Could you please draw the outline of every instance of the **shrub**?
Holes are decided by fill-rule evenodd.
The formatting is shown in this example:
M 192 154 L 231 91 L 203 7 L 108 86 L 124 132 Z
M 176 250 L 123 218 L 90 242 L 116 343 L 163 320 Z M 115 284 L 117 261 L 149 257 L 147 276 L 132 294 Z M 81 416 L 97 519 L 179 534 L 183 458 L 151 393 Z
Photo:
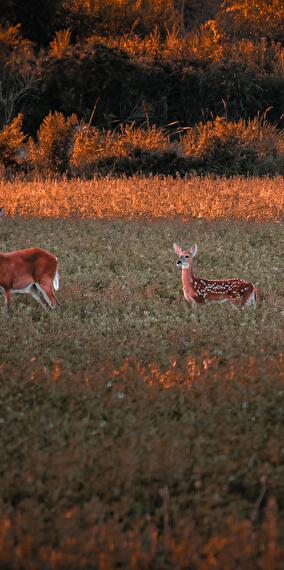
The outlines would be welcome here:
M 29 161 L 31 165 L 39 171 L 46 174 L 52 173 L 59 174 L 67 173 L 69 169 L 69 156 L 72 150 L 75 128 L 78 124 L 77 116 L 73 113 L 70 117 L 65 118 L 62 113 L 57 112 L 53 113 L 51 111 L 43 121 L 38 131 L 38 141 L 29 140 Z
M 161 151 L 166 149 L 169 145 L 169 139 L 167 135 L 163 130 L 158 128 L 154 126 L 149 127 L 146 129 L 138 128 L 134 125 L 122 127 L 120 138 L 122 145 L 130 150 L 137 148 L 142 148 L 149 151 Z
M 172 173 L 171 161 L 168 157 L 172 154 L 172 158 L 177 158 L 171 151 L 168 137 L 162 130 L 155 127 L 144 129 L 133 125 L 124 127 L 119 131 L 100 131 L 93 127 L 81 127 L 75 134 L 74 144 L 71 161 L 73 172 L 77 175 L 82 175 L 89 178 L 95 174 L 105 174 L 110 173 L 123 174 L 132 174 L 136 172 L 160 172 L 165 173 L 165 162 L 168 162 L 166 172 L 175 174 L 176 168 Z M 167 153 L 167 159 L 165 159 L 165 153 Z
M 200 123 L 187 131 L 181 141 L 185 157 L 189 155 L 201 160 L 206 171 L 230 175 L 237 174 L 274 174 L 284 172 L 284 139 L 283 132 L 277 130 L 275 126 L 271 125 L 266 121 L 258 118 L 247 122 L 241 119 L 237 122 L 232 122 L 220 117 L 206 123 Z
M 113 155 L 114 150 L 117 140 L 116 134 L 109 131 L 104 132 L 100 132 L 97 128 L 88 126 L 81 126 L 76 132 L 74 138 L 74 142 L 71 159 L 71 164 L 73 171 L 76 175 L 87 177 L 93 176 L 96 171 L 98 170 L 97 165 L 99 159 L 101 160 Z
M 22 130 L 23 115 L 20 114 L 12 120 L 10 124 L 6 125 L 0 132 L 0 161 L 4 167 L 6 169 L 10 167 L 16 167 L 20 162 L 22 147 L 26 137 Z
M 133 121 L 142 124 L 145 120 L 145 105 L 146 103 L 149 124 L 163 125 L 177 120 L 181 126 L 186 126 L 224 113 L 224 102 L 226 102 L 228 115 L 231 120 L 237 120 L 242 117 L 248 118 L 264 112 L 268 106 L 273 106 L 274 121 L 280 120 L 283 105 L 282 96 L 284 81 L 278 73 L 267 78 L 265 72 L 261 74 L 250 62 L 247 66 L 241 60 L 241 54 L 236 57 L 237 61 L 226 62 L 211 60 L 211 62 L 197 61 L 197 56 L 192 56 L 192 62 L 180 59 L 166 60 L 153 60 L 130 56 L 121 50 L 104 46 L 97 43 L 97 38 L 92 38 L 83 46 L 70 46 L 60 58 L 49 56 L 41 59 L 39 69 L 41 80 L 41 94 L 39 107 L 43 110 L 43 117 L 50 109 L 55 109 L 67 115 L 75 112 L 81 120 L 91 116 L 95 102 L 98 101 L 94 120 L 96 127 L 111 129 L 119 123 L 129 123 Z M 220 44 L 216 44 L 216 54 L 212 46 L 212 57 L 217 55 L 222 48 Z M 256 61 L 262 58 L 259 51 L 252 59 Z M 268 55 L 267 60 L 263 60 L 263 68 L 267 67 Z
M 84 45 L 78 44 L 71 46 L 58 57 L 49 54 L 40 58 L 38 69 L 41 80 L 41 108 L 46 116 L 51 108 L 70 116 L 74 111 L 80 119 L 91 116 L 96 101 L 98 101 L 95 117 L 97 126 L 108 128 L 116 118 L 123 121 L 129 114 L 129 108 L 135 107 L 134 97 L 136 93 L 131 85 L 137 84 L 138 72 L 126 54 L 116 49 L 110 49 L 100 44 L 91 42 Z
M 38 132 L 38 141 L 28 140 L 27 163 L 41 174 L 66 174 L 90 178 L 96 175 L 129 175 L 140 174 L 186 175 L 190 172 L 203 174 L 212 173 L 227 175 L 275 175 L 284 173 L 284 132 L 269 123 L 264 117 L 246 121 L 242 119 L 236 122 L 220 117 L 184 130 L 177 130 L 171 137 L 166 130 L 148 126 L 144 128 L 135 125 L 125 126 L 116 131 L 98 129 L 89 125 L 79 125 L 76 114 L 66 118 L 60 113 L 48 114 Z M 16 166 L 21 162 L 18 155 L 26 135 L 21 132 L 22 116 L 20 115 L 0 133 L 0 149 L 2 163 L 6 166 Z
M 94 28 L 94 23 L 97 30 L 104 35 L 115 34 L 119 35 L 123 33 L 135 30 L 142 35 L 147 34 L 157 27 L 163 30 L 167 29 L 172 26 L 178 15 L 173 0 L 141 0 L 137 2 L 133 2 L 133 0 L 98 0 L 94 1 L 78 0 L 72 0 L 65 4 L 67 21 L 71 28 L 77 31 L 82 35 Z M 82 23 L 78 31 L 78 21 Z
M 284 37 L 283 29 L 284 11 L 284 5 L 282 0 L 225 0 L 222 5 L 219 17 L 221 23 L 226 31 L 235 37 L 255 37 L 253 38 L 267 37 L 272 40 L 283 41 Z

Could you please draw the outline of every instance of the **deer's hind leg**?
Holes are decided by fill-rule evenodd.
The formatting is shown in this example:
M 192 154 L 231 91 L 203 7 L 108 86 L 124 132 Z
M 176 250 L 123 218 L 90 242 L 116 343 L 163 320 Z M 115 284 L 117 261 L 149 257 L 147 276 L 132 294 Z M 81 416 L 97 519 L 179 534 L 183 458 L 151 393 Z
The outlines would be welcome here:
M 31 287 L 29 292 L 32 297 L 46 309 L 47 309 L 48 305 L 46 301 L 43 296 L 40 292 L 38 288 L 36 283 L 33 283 Z
M 35 285 L 41 298 L 42 305 L 44 303 L 52 309 L 55 309 L 58 303 L 57 299 L 54 293 L 53 286 L 53 280 L 51 279 L 41 279 L 40 281 L 35 283 Z
M 256 308 L 256 294 L 255 289 L 247 295 L 244 301 L 243 307 L 252 306 L 254 307 L 252 308 Z

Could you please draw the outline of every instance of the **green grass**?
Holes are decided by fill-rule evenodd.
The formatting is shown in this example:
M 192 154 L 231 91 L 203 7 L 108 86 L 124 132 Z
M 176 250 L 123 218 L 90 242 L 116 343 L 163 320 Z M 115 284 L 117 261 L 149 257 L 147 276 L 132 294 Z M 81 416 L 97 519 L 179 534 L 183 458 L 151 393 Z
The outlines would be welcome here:
M 55 312 L 44 311 L 33 299 L 17 296 L 13 300 L 13 314 L 8 318 L 2 302 L 0 312 L 2 326 L 0 361 L 1 480 L 0 561 L 5 568 L 46 569 L 145 569 L 280 569 L 284 555 L 281 537 L 284 522 L 283 325 L 284 296 L 283 281 L 283 223 L 228 221 L 107 221 L 12 218 L 0 225 L 0 251 L 39 245 L 58 255 L 61 276 L 60 309 Z M 263 293 L 256 309 L 237 311 L 226 305 L 201 307 L 194 311 L 182 297 L 181 276 L 175 265 L 174 240 L 182 245 L 198 243 L 199 253 L 195 263 L 196 274 L 212 278 L 240 277 L 253 281 Z

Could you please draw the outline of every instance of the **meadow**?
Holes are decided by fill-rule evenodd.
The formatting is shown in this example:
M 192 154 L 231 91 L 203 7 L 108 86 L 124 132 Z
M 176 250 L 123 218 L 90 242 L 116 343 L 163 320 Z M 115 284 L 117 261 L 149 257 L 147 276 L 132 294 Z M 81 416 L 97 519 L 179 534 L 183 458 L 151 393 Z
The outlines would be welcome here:
M 283 179 L 193 178 L 186 180 L 154 177 L 95 181 L 0 181 L 0 205 L 4 204 L 7 216 L 0 226 L 0 251 L 38 245 L 56 254 L 59 260 L 61 286 L 58 296 L 61 304 L 58 311 L 45 311 L 32 299 L 17 295 L 13 300 L 13 312 L 9 317 L 1 303 L 0 398 L 1 453 L 0 566 L 6 569 L 96 569 L 226 570 L 243 569 L 279 570 L 283 568 L 284 494 L 284 383 L 283 347 L 284 303 L 283 274 Z M 196 274 L 211 278 L 242 277 L 255 283 L 260 291 L 257 308 L 238 311 L 228 305 L 200 307 L 195 310 L 182 298 L 181 277 L 172 245 L 175 241 L 183 245 L 198 243 L 199 252 L 194 265 Z

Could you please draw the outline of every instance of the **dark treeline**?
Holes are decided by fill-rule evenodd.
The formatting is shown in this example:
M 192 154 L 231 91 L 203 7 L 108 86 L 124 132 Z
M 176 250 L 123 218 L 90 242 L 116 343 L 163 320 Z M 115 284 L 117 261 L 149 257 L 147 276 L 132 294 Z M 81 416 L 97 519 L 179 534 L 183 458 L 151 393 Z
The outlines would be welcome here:
M 21 133 L 37 139 L 42 122 L 51 113 L 59 112 L 66 118 L 75 113 L 79 124 L 101 130 L 115 131 L 123 125 L 135 125 L 144 129 L 154 127 L 165 129 L 172 141 L 179 138 L 183 130 L 222 117 L 228 122 L 248 121 L 258 117 L 259 121 L 275 125 L 281 129 L 284 123 L 284 6 L 280 0 L 206 0 L 201 3 L 196 0 L 146 0 L 139 2 L 127 0 L 62 0 L 15 2 L 11 0 L 2 0 L 0 10 L 0 129 L 7 129 L 17 117 L 21 116 Z

